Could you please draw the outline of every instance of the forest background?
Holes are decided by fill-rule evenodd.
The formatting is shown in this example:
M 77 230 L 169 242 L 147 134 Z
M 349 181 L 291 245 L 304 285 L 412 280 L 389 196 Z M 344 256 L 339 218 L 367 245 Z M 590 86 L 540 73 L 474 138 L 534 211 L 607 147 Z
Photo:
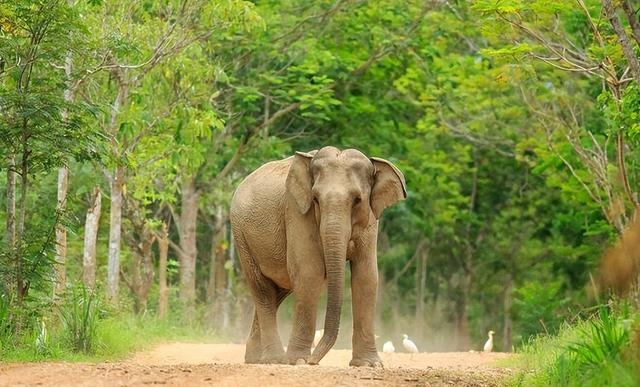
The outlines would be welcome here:
M 489 328 L 496 331 L 496 349 L 508 351 L 538 334 L 552 333 L 584 310 L 602 253 L 629 224 L 638 205 L 640 84 L 638 5 L 636 1 L 590 0 L 470 1 L 424 0 L 242 1 L 0 0 L 0 9 L 0 217 L 5 228 L 0 249 L 0 339 L 6 343 L 42 326 L 48 315 L 82 288 L 94 291 L 103 302 L 100 318 L 134 313 L 201 329 L 213 335 L 243 341 L 249 328 L 251 301 L 237 264 L 228 226 L 228 202 L 238 182 L 261 163 L 330 144 L 389 159 L 405 173 L 409 198 L 384 211 L 379 241 L 380 286 L 377 327 L 383 340 L 407 333 L 426 351 L 479 348 Z M 348 347 L 350 307 L 346 294 L 340 345 Z M 283 304 L 283 327 L 290 304 Z

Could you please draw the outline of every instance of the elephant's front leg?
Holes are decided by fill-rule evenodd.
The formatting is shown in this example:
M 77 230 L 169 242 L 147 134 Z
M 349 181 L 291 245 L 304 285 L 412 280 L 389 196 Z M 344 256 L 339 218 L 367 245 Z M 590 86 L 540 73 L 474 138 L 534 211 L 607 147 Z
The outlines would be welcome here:
M 300 268 L 293 265 L 295 273 L 293 281 L 294 285 L 294 289 L 293 293 L 294 299 L 293 325 L 291 335 L 287 349 L 287 356 L 290 364 L 306 364 L 310 355 L 310 351 L 315 331 L 315 325 L 317 314 L 317 308 L 319 296 L 323 288 L 325 279 L 325 273 L 324 264 L 319 256 L 312 258 L 307 255 L 307 260 Z
M 375 343 L 374 324 L 378 278 L 377 268 L 375 259 L 370 259 L 359 257 L 350 262 L 351 271 L 352 307 L 353 316 L 352 359 L 349 365 L 356 366 L 381 366 L 382 362 L 378 354 Z

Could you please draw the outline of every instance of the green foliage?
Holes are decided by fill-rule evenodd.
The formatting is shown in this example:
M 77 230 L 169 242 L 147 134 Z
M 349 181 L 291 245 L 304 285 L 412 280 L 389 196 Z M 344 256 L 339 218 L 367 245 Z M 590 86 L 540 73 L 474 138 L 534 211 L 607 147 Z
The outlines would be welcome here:
M 73 351 L 80 352 L 87 354 L 94 351 L 97 338 L 97 331 L 98 319 L 100 311 L 100 304 L 97 295 L 92 291 L 80 285 L 71 287 L 66 300 L 59 310 L 60 315 L 67 338 Z
M 6 156 L 27 154 L 26 232 L 20 246 L 25 277 L 35 294 L 20 311 L 10 292 L 17 273 L 6 248 L 0 248 L 0 339 L 15 356 L 32 356 L 42 321 L 50 328 L 48 343 L 38 352 L 40 357 L 74 357 L 73 351 L 91 351 L 96 357 L 120 356 L 155 339 L 181 333 L 179 327 L 243 336 L 242 327 L 214 327 L 204 305 L 186 322 L 175 293 L 180 266 L 173 250 L 169 256 L 170 322 L 155 321 L 158 287 L 151 287 L 148 314 L 136 319 L 117 309 L 98 315 L 99 299 L 76 288 L 61 308 L 63 324 L 45 316 L 53 256 L 52 231 L 61 220 L 71 232 L 67 274 L 75 281 L 79 275 L 86 193 L 97 184 L 109 196 L 105 174 L 117 164 L 126 170 L 125 201 L 139 210 L 146 226 L 156 231 L 161 221 L 180 219 L 182 184 L 192 181 L 199 194 L 197 287 L 199 300 L 206 300 L 211 238 L 220 208 L 224 210 L 238 181 L 263 162 L 329 144 L 360 149 L 369 155 L 387 158 L 405 173 L 409 198 L 386 210 L 380 225 L 379 265 L 383 287 L 380 318 L 385 327 L 403 326 L 412 337 L 429 336 L 433 327 L 451 330 L 465 317 L 470 331 L 456 333 L 481 341 L 487 329 L 510 332 L 516 347 L 538 333 L 567 335 L 562 323 L 585 298 L 583 290 L 603 248 L 617 235 L 613 214 L 621 191 L 613 139 L 623 131 L 630 184 L 635 188 L 640 178 L 638 140 L 639 88 L 631 82 L 616 99 L 596 73 L 574 75 L 567 60 L 546 61 L 561 44 L 579 52 L 578 59 L 599 64 L 610 58 L 615 75 L 624 73 L 625 60 L 597 0 L 578 3 L 558 0 L 423 2 L 384 0 L 374 2 L 296 1 L 182 1 L 134 2 L 123 8 L 121 0 L 77 1 L 17 1 L 0 3 L 0 170 L 7 171 Z M 566 344 L 553 350 L 565 353 L 554 366 L 561 380 L 579 380 L 585 368 L 602 370 L 603 378 L 626 374 L 620 359 L 600 353 L 585 365 L 575 360 L 599 349 L 626 345 L 602 313 L 584 332 L 572 331 L 573 353 Z M 48 172 L 63 164 L 71 166 L 72 178 L 68 212 L 55 212 L 55 177 Z M 233 259 L 225 263 L 228 302 L 239 305 L 246 294 Z M 98 283 L 104 282 L 108 225 L 103 203 L 98 260 Z M 51 22 L 38 46 L 30 46 L 30 37 L 46 19 Z M 130 218 L 122 230 L 135 241 L 141 235 Z M 128 274 L 132 245 L 123 248 L 122 269 Z M 21 87 L 28 63 L 33 63 L 30 88 Z M 65 100 L 64 92 L 70 84 L 77 88 L 76 102 Z M 594 36 L 590 20 L 605 39 L 601 45 Z M 73 60 L 70 74 L 63 71 L 67 56 Z M 179 235 L 172 227 L 169 238 L 178 244 Z M 6 206 L 0 206 L 0 221 L 6 222 Z M 125 88 L 126 94 L 116 107 L 116 95 Z M 427 291 L 421 296 L 416 289 L 423 280 Z M 19 60 L 31 52 L 35 53 L 32 62 Z M 422 273 L 417 257 L 427 257 Z M 123 309 L 134 303 L 124 295 Z M 2 199 L 8 187 L 0 181 Z
M 549 283 L 530 282 L 518 288 L 515 292 L 513 310 L 515 320 L 518 321 L 518 331 L 522 337 L 526 339 L 535 335 L 542 330 L 547 334 L 552 335 L 556 334 L 564 321 L 563 311 L 567 306 L 569 299 L 562 294 L 562 283 L 558 281 Z
M 579 331 L 580 335 L 584 337 L 584 341 L 569 344 L 567 348 L 569 356 L 573 355 L 574 359 L 583 366 L 596 366 L 614 360 L 619 360 L 623 349 L 630 344 L 629 326 L 630 324 L 628 312 L 615 317 L 611 315 L 606 306 L 600 306 L 597 318 L 593 318 Z M 624 327 L 625 319 L 627 327 Z
M 9 295 L 3 292 L 0 296 L 0 356 L 4 352 L 4 348 L 12 341 L 13 331 L 12 327 L 11 310 L 11 303 L 9 299 Z
M 4 151 L 17 154 L 29 158 L 22 161 L 29 166 L 29 172 L 48 171 L 64 163 L 71 157 L 90 157 L 90 143 L 100 137 L 84 127 L 82 118 L 85 113 L 82 105 L 65 100 L 62 89 L 67 81 L 63 66 L 67 52 L 65 48 L 82 44 L 81 37 L 84 29 L 75 10 L 64 1 L 18 1 L 3 5 L 0 18 L 7 21 L 4 27 L 7 33 L 0 35 L 0 56 L 3 66 L 0 76 L 0 130 Z
M 172 340 L 189 341 L 202 341 L 202 337 L 214 337 L 203 327 L 196 324 L 192 321 L 186 322 L 178 316 L 164 320 L 148 315 L 136 316 L 126 312 L 107 308 L 98 295 L 78 286 L 69 292 L 60 305 L 53 307 L 49 304 L 39 304 L 40 316 L 32 317 L 28 332 L 17 335 L 13 334 L 14 330 L 3 331 L 0 337 L 0 358 L 4 361 L 63 360 L 80 361 L 103 359 L 108 360 L 121 359 L 135 352 L 146 348 L 160 341 Z M 42 327 L 41 322 L 45 323 L 47 333 L 45 341 L 38 341 Z M 36 310 L 32 305 L 30 310 Z
M 638 319 L 637 311 L 630 310 L 628 305 L 623 302 L 614 305 L 600 305 L 596 313 L 584 320 L 575 321 L 570 325 L 564 324 L 559 331 L 557 336 L 544 336 L 532 340 L 522 348 L 521 363 L 523 370 L 521 374 L 517 375 L 509 385 L 520 386 L 598 386 L 606 385 L 635 386 L 640 380 L 636 355 L 631 338 L 636 329 L 634 321 Z

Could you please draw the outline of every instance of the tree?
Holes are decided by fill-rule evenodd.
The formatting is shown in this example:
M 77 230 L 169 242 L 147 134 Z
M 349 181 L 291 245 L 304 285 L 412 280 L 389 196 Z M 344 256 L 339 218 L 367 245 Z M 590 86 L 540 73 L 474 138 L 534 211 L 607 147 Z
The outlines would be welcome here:
M 625 138 L 632 138 L 634 124 L 626 121 L 629 115 L 621 113 L 637 101 L 637 92 L 640 69 L 633 47 L 618 15 L 619 10 L 630 16 L 631 4 L 625 0 L 615 7 L 611 1 L 603 0 L 601 7 L 599 2 L 578 0 L 570 2 L 544 0 L 525 4 L 520 1 L 509 7 L 489 2 L 478 2 L 475 7 L 498 21 L 502 27 L 498 32 L 519 40 L 518 44 L 495 51 L 496 54 L 516 55 L 521 58 L 537 60 L 560 70 L 582 76 L 601 83 L 603 87 L 592 96 L 600 104 L 605 120 L 602 128 L 582 122 L 581 106 L 573 105 L 570 99 L 556 98 L 565 114 L 559 112 L 549 113 L 551 107 L 543 103 L 538 97 L 530 96 L 528 101 L 535 116 L 547 130 L 546 137 L 554 142 L 550 146 L 588 195 L 591 201 L 598 203 L 608 222 L 621 232 L 630 218 L 629 211 L 634 211 L 638 206 L 637 194 L 632 191 L 626 164 L 628 155 L 636 152 L 635 141 L 627 144 Z M 573 149 L 577 160 L 572 161 L 561 153 L 555 146 L 558 138 L 566 138 Z M 634 36 L 640 37 L 640 30 L 634 17 L 629 18 Z M 608 152 L 607 147 L 610 138 L 616 143 L 615 156 Z M 604 24 L 604 20 L 593 17 L 603 11 L 610 25 Z M 550 85 L 549 94 L 565 91 Z M 609 173 L 612 168 L 616 168 L 616 174 Z M 588 175 L 580 175 L 583 169 L 587 171 Z M 630 152 L 624 150 L 629 146 L 633 146 Z M 549 28 L 553 24 L 559 28 Z
M 22 305 L 31 287 L 44 287 L 52 269 L 52 263 L 47 257 L 47 253 L 54 245 L 53 230 L 59 221 L 60 214 L 41 224 L 30 222 L 31 213 L 27 211 L 34 199 L 29 194 L 34 181 L 75 156 L 86 155 L 91 141 L 95 139 L 91 132 L 79 125 L 78 105 L 65 100 L 57 85 L 64 84 L 66 77 L 64 70 L 65 52 L 64 47 L 74 46 L 76 36 L 73 32 L 82 28 L 77 15 L 65 1 L 17 1 L 2 7 L 1 12 L 4 43 L 0 52 L 2 67 L 0 78 L 3 86 L 0 92 L 0 116 L 5 165 L 7 172 L 7 245 L 3 255 L 4 264 L 3 283 L 11 285 L 5 291 L 12 293 L 17 304 Z
M 121 7 L 119 1 L 107 1 L 90 10 L 92 20 L 101 19 L 100 23 L 89 23 L 97 28 L 92 31 L 96 40 L 104 43 L 95 47 L 95 56 L 99 63 L 95 71 L 101 71 L 101 77 L 96 79 L 104 87 L 98 100 L 91 100 L 95 104 L 108 103 L 108 112 L 99 124 L 109 139 L 110 149 L 109 167 L 103 170 L 110 185 L 110 229 L 107 292 L 110 299 L 117 302 L 120 267 L 120 241 L 122 229 L 122 210 L 125 198 L 124 189 L 128 175 L 130 154 L 134 152 L 141 139 L 165 129 L 156 125 L 159 118 L 170 113 L 170 105 L 155 104 L 145 111 L 141 109 L 139 96 L 142 89 L 152 86 L 145 82 L 150 73 L 162 63 L 177 55 L 196 42 L 210 37 L 214 32 L 228 27 L 245 16 L 250 14 L 250 5 L 242 1 L 220 3 L 176 1 L 169 1 L 149 6 L 137 3 L 129 7 Z M 190 276 L 186 265 L 180 275 Z M 125 26 L 121 20 L 130 20 Z
M 96 260 L 97 238 L 101 210 L 102 196 L 100 188 L 97 185 L 92 191 L 86 216 L 84 232 L 83 258 L 82 263 L 82 281 L 87 289 L 94 290 L 96 283 L 96 272 L 97 264 Z

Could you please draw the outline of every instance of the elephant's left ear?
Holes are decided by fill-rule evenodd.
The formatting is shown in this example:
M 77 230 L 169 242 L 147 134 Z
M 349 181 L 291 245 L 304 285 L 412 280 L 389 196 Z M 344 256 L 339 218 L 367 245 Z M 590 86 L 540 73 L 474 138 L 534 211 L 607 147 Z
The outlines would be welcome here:
M 296 202 L 301 213 L 304 214 L 309 210 L 312 202 L 312 194 L 311 190 L 312 186 L 312 178 L 310 168 L 310 162 L 317 151 L 312 151 L 307 153 L 303 152 L 297 152 L 293 157 L 285 185 L 288 192 L 292 195 Z
M 374 179 L 371 195 L 371 207 L 376 218 L 379 219 L 383 210 L 387 207 L 397 202 L 406 198 L 406 185 L 403 173 L 392 163 L 384 159 L 371 156 L 371 160 L 375 168 Z

